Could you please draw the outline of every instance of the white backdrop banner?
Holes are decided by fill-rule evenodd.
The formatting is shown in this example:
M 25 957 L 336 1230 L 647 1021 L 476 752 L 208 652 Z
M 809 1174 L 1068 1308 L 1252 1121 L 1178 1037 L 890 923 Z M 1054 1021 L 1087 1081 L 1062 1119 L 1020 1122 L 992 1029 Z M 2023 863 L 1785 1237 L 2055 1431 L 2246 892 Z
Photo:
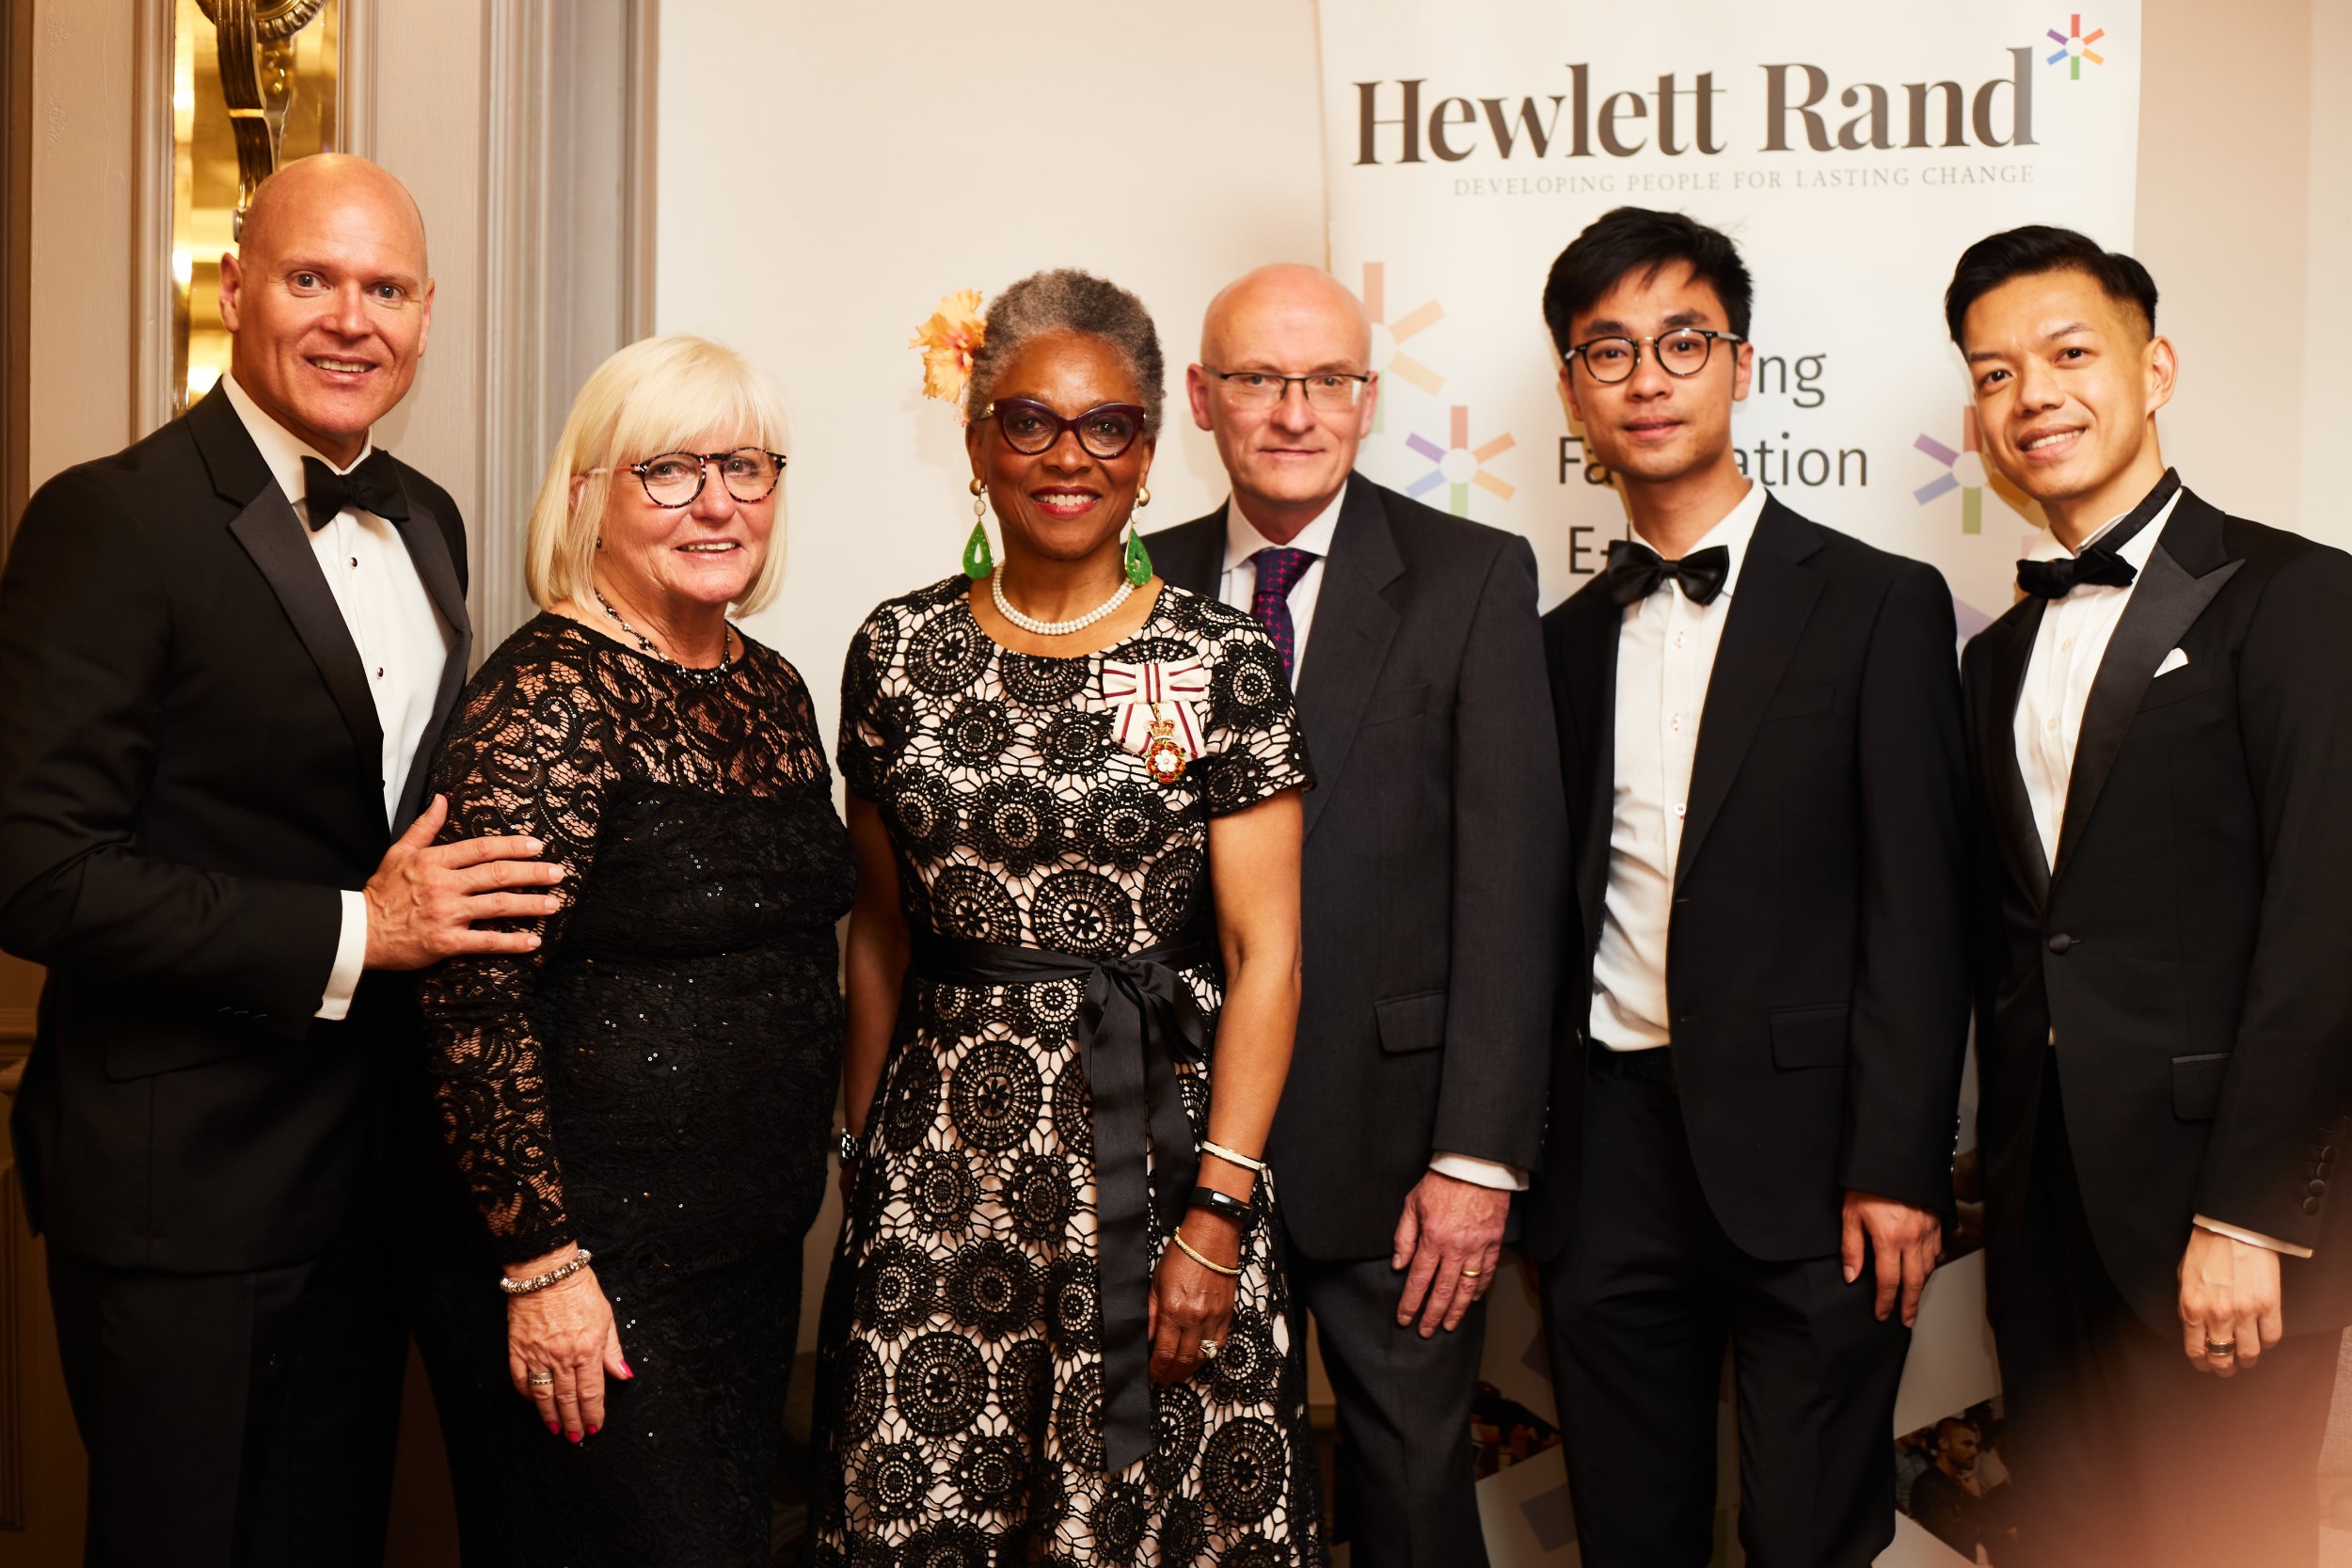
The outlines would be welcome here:
M 1383 407 L 1365 471 L 1441 509 L 1526 533 L 1535 543 L 1547 607 L 1575 589 L 1625 530 L 1621 503 L 1564 415 L 1539 300 L 1549 264 L 1585 223 L 1621 203 L 1683 211 L 1735 236 L 1756 278 L 1756 388 L 1734 418 L 1742 467 L 1804 515 L 1942 568 L 1961 604 L 1963 634 L 2010 603 L 2012 564 L 2035 527 L 1978 458 L 1965 375 L 1942 326 L 1941 295 L 1966 244 L 2027 221 L 2064 224 L 2116 248 L 2132 243 L 2139 83 L 2138 0 L 2075 13 L 2035 0 L 1907 8 L 1844 0 L 1771 7 L 1684 0 L 1619 7 L 1545 0 L 1320 0 L 1323 93 L 1332 270 L 1361 292 L 1374 317 Z
M 1566 418 L 1539 301 L 1551 261 L 1587 222 L 1623 203 L 1683 211 L 1735 236 L 1756 278 L 1756 383 L 1733 425 L 1742 468 L 1804 515 L 1943 570 L 1966 637 L 2010 603 L 2014 561 L 2043 539 L 2022 497 L 1989 476 L 1979 453 L 1966 374 L 1942 324 L 1942 295 L 1960 252 L 1983 234 L 2030 222 L 2060 223 L 2121 249 L 2132 245 L 2139 88 L 2138 0 L 2077 13 L 2022 0 L 1913 8 L 1835 0 L 1772 8 L 1692 0 L 1617 7 L 1546 0 L 1319 0 L 1331 270 L 1365 297 L 1382 384 L 1379 422 L 1360 459 L 1364 471 L 1440 509 L 1528 534 L 1537 550 L 1547 608 L 1579 587 L 1627 527 L 1621 500 Z M 1532 1291 L 1515 1268 L 1495 1295 L 1480 1414 L 1482 1512 L 1497 1568 L 1562 1568 L 1578 1560 Z M 1993 1395 L 1995 1379 L 1981 1314 L 1980 1255 L 1937 1278 L 1911 1354 L 1901 1414 L 1914 1426 Z M 1908 1522 L 1883 1565 L 1961 1560 Z M 1721 1495 L 1727 1511 L 1738 1496 L 1727 1405 Z M 1740 1560 L 1729 1513 L 1720 1522 L 1718 1563 Z

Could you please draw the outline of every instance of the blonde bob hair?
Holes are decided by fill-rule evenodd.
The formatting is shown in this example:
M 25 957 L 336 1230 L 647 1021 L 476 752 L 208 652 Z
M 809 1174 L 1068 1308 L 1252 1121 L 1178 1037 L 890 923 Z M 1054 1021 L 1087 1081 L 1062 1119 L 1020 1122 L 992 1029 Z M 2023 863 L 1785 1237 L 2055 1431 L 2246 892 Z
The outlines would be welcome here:
M 641 340 L 615 352 L 588 378 L 572 405 L 532 512 L 527 544 L 526 584 L 541 610 L 591 597 L 597 539 L 614 483 L 636 483 L 624 465 L 670 451 L 687 451 L 710 435 L 780 452 L 786 436 L 780 397 L 767 375 L 738 353 L 697 336 L 672 335 Z M 758 572 L 734 609 L 746 614 L 771 599 L 781 578 L 783 552 L 773 532 Z M 778 528 L 783 522 L 781 481 L 776 494 Z

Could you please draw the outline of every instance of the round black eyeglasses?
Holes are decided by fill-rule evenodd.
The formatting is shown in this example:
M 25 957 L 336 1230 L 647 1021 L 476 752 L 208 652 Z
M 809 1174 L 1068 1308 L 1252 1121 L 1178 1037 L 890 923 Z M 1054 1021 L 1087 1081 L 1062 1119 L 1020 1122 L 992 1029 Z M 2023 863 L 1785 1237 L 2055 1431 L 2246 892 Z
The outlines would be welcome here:
M 1617 335 L 1597 338 L 1569 349 L 1570 357 L 1581 357 L 1588 374 L 1597 382 L 1613 384 L 1628 380 L 1639 364 L 1645 346 L 1649 346 L 1660 367 L 1676 377 L 1689 377 L 1707 368 L 1716 340 L 1735 344 L 1747 341 L 1740 334 L 1683 327 L 1645 340 Z

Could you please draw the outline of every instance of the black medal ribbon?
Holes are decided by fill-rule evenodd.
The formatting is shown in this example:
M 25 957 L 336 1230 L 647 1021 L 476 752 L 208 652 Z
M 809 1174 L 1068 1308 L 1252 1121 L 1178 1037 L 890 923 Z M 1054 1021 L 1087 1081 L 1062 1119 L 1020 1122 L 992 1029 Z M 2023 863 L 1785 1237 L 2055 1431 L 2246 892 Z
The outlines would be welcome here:
M 1148 1379 L 1148 1316 L 1155 1236 L 1173 1231 L 1198 1173 L 1199 1155 L 1178 1086 L 1177 1063 L 1201 1064 L 1207 1053 L 1208 1023 L 1179 971 L 1218 964 L 1221 955 L 1212 926 L 1203 921 L 1179 940 L 1113 958 L 918 933 L 913 942 L 912 973 L 929 982 L 990 986 L 1082 978 L 1086 987 L 1073 1036 L 1090 1091 L 1103 1350 L 1105 1469 L 1114 1475 L 1151 1452 L 1153 1441 L 1153 1409 Z

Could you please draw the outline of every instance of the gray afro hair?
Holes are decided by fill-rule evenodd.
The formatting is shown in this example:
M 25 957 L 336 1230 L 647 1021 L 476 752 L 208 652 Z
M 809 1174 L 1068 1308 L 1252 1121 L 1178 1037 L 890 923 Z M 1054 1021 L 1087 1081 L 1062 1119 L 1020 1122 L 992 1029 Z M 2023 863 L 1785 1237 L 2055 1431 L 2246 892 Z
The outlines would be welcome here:
M 1134 374 L 1145 410 L 1147 434 L 1158 433 L 1165 397 L 1165 361 L 1153 322 L 1140 299 L 1121 287 L 1080 270 L 1064 268 L 1035 273 L 1009 286 L 988 306 L 982 344 L 975 354 L 965 401 L 966 419 L 977 419 L 992 401 L 996 380 L 1028 341 L 1055 332 L 1074 332 L 1104 341 L 1117 350 Z

